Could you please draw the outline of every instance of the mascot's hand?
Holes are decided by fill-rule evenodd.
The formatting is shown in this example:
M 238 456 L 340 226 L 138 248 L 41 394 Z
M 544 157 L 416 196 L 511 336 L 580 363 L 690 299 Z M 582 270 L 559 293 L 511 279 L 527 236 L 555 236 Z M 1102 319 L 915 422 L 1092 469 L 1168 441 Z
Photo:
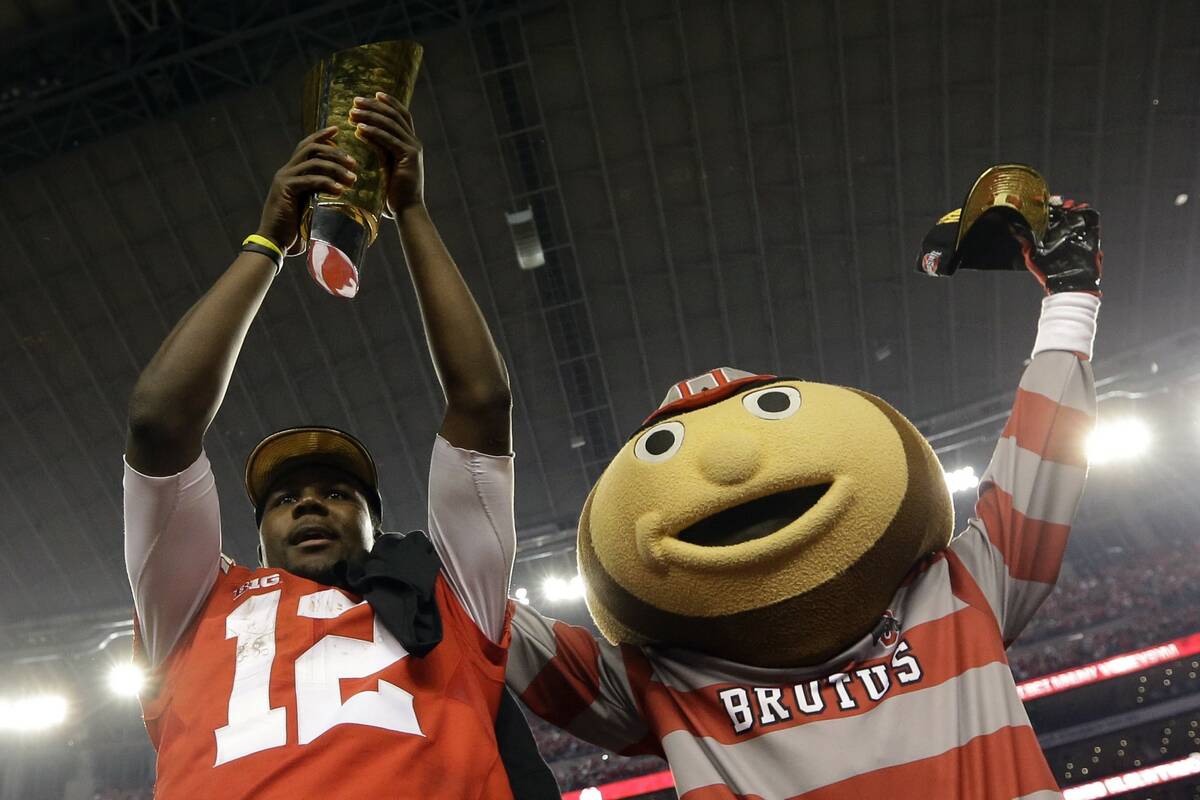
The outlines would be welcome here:
M 1099 285 L 1102 273 L 1102 254 L 1100 236 L 1099 213 L 1084 203 L 1052 198 L 1049 213 L 1049 224 L 1042 244 L 1038 245 L 1029 238 L 1027 231 L 1014 230 L 1020 241 L 1026 267 L 1038 280 L 1048 294 L 1063 292 L 1085 292 L 1100 295 Z

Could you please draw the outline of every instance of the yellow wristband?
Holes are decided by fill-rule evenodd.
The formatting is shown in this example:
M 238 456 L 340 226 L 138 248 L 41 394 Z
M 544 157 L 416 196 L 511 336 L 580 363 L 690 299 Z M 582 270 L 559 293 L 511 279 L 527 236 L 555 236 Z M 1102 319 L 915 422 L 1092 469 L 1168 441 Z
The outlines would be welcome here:
M 268 248 L 276 253 L 282 261 L 285 255 L 279 246 L 266 237 L 256 234 L 251 234 L 244 239 L 242 244 L 253 243 L 259 244 Z
M 251 234 L 244 239 L 241 248 L 242 252 L 254 252 L 267 257 L 274 261 L 276 268 L 275 273 L 276 277 L 282 269 L 284 261 L 284 253 L 276 244 L 266 237 L 256 234 Z

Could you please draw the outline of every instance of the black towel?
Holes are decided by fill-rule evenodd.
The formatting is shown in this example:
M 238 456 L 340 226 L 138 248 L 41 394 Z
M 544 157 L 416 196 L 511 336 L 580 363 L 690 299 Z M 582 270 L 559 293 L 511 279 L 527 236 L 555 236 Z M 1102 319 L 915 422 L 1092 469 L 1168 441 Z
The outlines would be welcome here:
M 435 594 L 436 578 L 442 564 L 428 537 L 422 532 L 417 531 L 407 535 L 387 534 L 379 536 L 364 563 L 343 566 L 344 581 L 338 583 L 366 600 L 387 629 L 412 656 L 423 657 L 435 648 L 442 638 L 442 626 Z M 494 728 L 499 751 L 515 800 L 560 800 L 561 794 L 551 771 L 539 754 L 529 726 L 512 695 L 505 689 L 502 694 Z
M 412 656 L 424 657 L 442 640 L 442 626 L 435 594 L 436 577 L 442 565 L 431 542 L 423 532 L 417 531 L 407 535 L 387 534 L 378 537 L 364 562 L 347 564 L 344 568 L 346 589 L 363 596 L 387 629 Z

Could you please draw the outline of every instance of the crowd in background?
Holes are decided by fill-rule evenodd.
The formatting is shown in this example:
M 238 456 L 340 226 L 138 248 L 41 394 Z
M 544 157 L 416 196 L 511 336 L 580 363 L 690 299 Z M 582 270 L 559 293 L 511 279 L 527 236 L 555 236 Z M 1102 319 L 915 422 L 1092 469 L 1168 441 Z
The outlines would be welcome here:
M 1058 585 L 1010 651 L 1008 659 L 1018 681 L 1062 670 L 1200 631 L 1200 542 L 1174 542 L 1152 551 L 1132 552 L 1121 550 L 1095 555 L 1060 578 Z

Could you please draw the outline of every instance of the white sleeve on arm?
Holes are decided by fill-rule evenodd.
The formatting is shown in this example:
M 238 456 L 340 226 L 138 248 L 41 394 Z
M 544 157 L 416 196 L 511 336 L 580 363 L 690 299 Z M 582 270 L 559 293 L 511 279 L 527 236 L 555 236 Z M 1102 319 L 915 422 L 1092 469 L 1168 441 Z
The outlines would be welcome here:
M 436 439 L 430 465 L 428 524 L 430 537 L 440 558 L 449 583 L 459 600 L 482 631 L 495 643 L 502 639 L 509 583 L 516 547 L 513 489 L 513 457 L 489 455 L 455 447 L 439 435 Z
M 197 460 L 182 472 L 172 476 L 152 477 L 141 474 L 125 463 L 124 486 L 125 559 L 144 649 L 152 668 L 162 663 L 188 628 L 210 591 L 220 565 L 221 533 L 219 503 L 209 460 L 202 452 Z
M 1050 350 L 1062 350 L 1080 353 L 1087 361 L 1091 359 L 1097 324 L 1097 317 L 1101 301 L 1097 295 L 1081 292 L 1065 292 L 1046 296 L 1043 300 L 1037 336 L 1031 357 L 1035 357 L 1042 352 Z

